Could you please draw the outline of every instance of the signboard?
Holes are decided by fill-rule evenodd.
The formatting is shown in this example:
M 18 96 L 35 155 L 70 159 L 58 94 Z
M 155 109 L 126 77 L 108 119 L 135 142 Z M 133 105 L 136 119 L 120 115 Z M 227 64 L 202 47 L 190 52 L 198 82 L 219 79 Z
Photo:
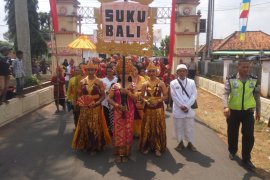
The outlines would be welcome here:
M 102 21 L 103 37 L 104 41 L 116 41 L 137 42 L 143 42 L 147 41 L 148 21 L 148 6 L 137 3 L 117 2 L 111 3 L 103 3 L 101 8 L 102 12 Z
M 176 52 L 178 53 L 176 54 L 183 56 L 194 55 L 195 53 L 195 52 L 194 48 L 177 48 Z

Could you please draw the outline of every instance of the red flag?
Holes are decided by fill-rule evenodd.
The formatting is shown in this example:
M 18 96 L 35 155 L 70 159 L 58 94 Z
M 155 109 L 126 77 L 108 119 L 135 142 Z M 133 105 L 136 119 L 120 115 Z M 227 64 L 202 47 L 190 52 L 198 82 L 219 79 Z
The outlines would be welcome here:
M 168 58 L 169 62 L 170 65 L 172 66 L 173 57 L 174 53 L 175 35 L 175 28 L 176 12 L 176 0 L 172 0 L 172 8 L 171 17 L 170 32 L 170 37 L 169 52 Z
M 51 15 L 52 19 L 53 27 L 54 32 L 58 32 L 58 18 L 56 4 L 56 0 L 50 0 Z
M 248 16 L 249 10 L 245 10 L 243 11 L 242 11 L 241 15 L 240 13 L 240 18 L 247 18 Z

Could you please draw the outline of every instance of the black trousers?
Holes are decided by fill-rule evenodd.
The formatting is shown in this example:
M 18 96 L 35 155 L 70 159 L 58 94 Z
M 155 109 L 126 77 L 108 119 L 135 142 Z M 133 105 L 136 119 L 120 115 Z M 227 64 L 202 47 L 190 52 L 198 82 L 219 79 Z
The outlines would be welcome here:
M 230 153 L 234 154 L 237 152 L 238 148 L 238 139 L 240 123 L 242 123 L 241 134 L 242 132 L 242 160 L 245 161 L 249 161 L 251 158 L 251 154 L 250 156 L 254 143 L 254 112 L 251 108 L 250 110 L 239 110 L 241 111 L 235 110 L 231 110 L 230 116 L 227 120 L 227 125 L 228 145 L 228 149 Z

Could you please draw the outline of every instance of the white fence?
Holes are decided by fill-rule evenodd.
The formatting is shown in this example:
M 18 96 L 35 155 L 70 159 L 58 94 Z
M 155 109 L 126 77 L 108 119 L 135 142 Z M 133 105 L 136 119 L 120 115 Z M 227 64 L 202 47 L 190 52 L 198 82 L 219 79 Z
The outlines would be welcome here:
M 53 86 L 50 86 L 39 90 L 25 95 L 27 96 L 23 98 L 12 98 L 8 104 L 2 104 L 0 107 L 0 127 L 20 117 L 45 105 L 50 103 L 54 100 L 53 95 Z
M 196 78 L 196 82 L 199 87 L 215 95 L 220 98 L 223 98 L 224 88 L 224 84 L 219 83 L 202 77 L 197 76 Z M 270 117 L 270 100 L 265 98 L 261 97 L 261 120 L 268 122 L 268 121 Z M 221 112 L 223 110 L 222 108 Z

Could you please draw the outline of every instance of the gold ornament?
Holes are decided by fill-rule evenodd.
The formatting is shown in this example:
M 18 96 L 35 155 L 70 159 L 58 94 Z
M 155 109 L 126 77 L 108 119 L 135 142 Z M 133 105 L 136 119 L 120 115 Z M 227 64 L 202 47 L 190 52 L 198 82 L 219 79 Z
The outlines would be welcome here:
M 130 0 L 136 2 L 137 2 L 144 5 L 148 5 L 152 3 L 154 1 L 152 0 Z M 97 0 L 101 3 L 105 3 L 114 2 L 118 0 Z
M 133 54 L 134 55 L 143 56 L 147 56 L 151 57 L 153 54 L 153 26 L 155 22 L 155 18 L 157 15 L 157 9 L 155 8 L 149 8 L 148 27 L 147 38 L 146 42 L 142 43 L 138 42 L 129 43 L 121 42 L 123 43 L 118 43 L 114 41 L 110 42 L 105 42 L 103 39 L 102 18 L 101 12 L 101 8 L 96 8 L 95 7 L 94 12 L 96 19 L 98 31 L 97 29 L 97 41 L 96 45 L 97 49 L 97 52 L 107 54 L 115 54 L 119 53 L 123 55 Z M 146 5 L 150 4 L 153 0 L 137 0 L 136 2 Z M 99 0 L 99 2 L 103 3 L 110 2 L 114 2 L 114 0 Z
M 158 67 L 154 65 L 155 64 L 151 61 L 150 61 L 148 67 L 147 68 L 148 72 L 150 70 L 158 70 Z
M 134 70 L 134 67 L 131 61 L 127 59 L 125 61 L 125 72 L 128 76 L 129 75 L 133 74 Z M 123 74 L 123 59 L 120 59 L 116 65 L 114 69 L 117 74 Z

